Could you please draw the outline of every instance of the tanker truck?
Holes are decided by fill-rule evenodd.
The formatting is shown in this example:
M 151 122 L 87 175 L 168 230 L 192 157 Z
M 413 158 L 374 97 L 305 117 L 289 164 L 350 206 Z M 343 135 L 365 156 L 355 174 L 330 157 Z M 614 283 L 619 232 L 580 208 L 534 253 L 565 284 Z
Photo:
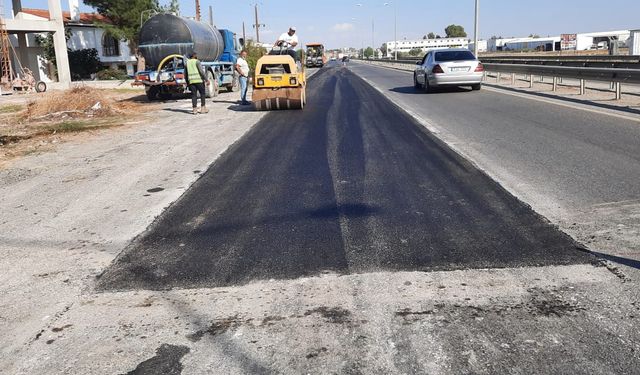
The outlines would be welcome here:
M 166 99 L 189 92 L 185 77 L 185 65 L 187 57 L 191 52 L 195 51 L 207 75 L 206 94 L 208 98 L 217 96 L 219 89 L 224 87 L 228 91 L 235 91 L 238 87 L 238 77 L 234 67 L 237 60 L 238 50 L 235 34 L 228 30 L 220 30 L 206 23 L 168 13 L 163 13 L 152 16 L 142 26 L 139 33 L 139 51 L 145 60 L 146 70 L 136 73 L 134 85 L 144 85 L 146 94 L 149 100 Z

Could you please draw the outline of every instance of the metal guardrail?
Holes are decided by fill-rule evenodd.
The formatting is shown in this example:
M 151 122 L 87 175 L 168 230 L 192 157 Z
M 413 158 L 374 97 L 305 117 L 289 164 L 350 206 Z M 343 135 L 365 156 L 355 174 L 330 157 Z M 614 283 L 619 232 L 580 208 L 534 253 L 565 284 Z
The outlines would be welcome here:
M 616 94 L 616 100 L 621 99 L 622 91 L 622 84 L 640 84 L 640 56 L 588 56 L 591 62 L 610 60 L 625 60 L 629 62 L 637 60 L 636 65 L 632 68 L 602 67 L 550 65 L 527 63 L 514 64 L 512 56 L 506 57 L 494 58 L 490 60 L 503 59 L 507 62 L 494 63 L 486 62 L 488 59 L 481 59 L 486 71 L 498 73 L 498 82 L 502 73 L 512 74 L 512 83 L 515 84 L 517 74 L 527 75 L 531 87 L 533 87 L 535 76 L 546 77 L 553 77 L 553 91 L 557 90 L 559 79 L 566 78 L 580 80 L 580 94 L 584 95 L 586 90 L 585 81 L 592 81 L 611 82 Z M 408 64 L 415 65 L 418 60 L 397 60 L 369 59 L 368 61 L 395 64 Z M 566 56 L 561 59 L 557 56 L 549 56 L 544 59 L 548 62 L 557 61 L 566 62 L 572 59 L 583 61 L 584 56 Z M 533 62 L 538 56 L 530 57 L 529 62 Z M 529 57 L 520 57 L 521 60 Z
M 556 66 L 589 67 L 636 69 L 640 69 L 640 56 L 622 55 L 611 56 L 607 55 L 588 55 L 582 56 L 578 55 L 568 56 L 546 56 L 542 55 L 538 56 L 534 55 L 499 55 L 495 56 L 480 57 L 481 63 L 506 64 L 543 65 Z M 369 59 L 364 61 L 383 62 L 405 64 L 414 64 L 421 60 L 418 58 L 413 59 L 403 59 L 399 60 L 387 59 Z
M 493 72 L 531 75 L 568 78 L 592 81 L 616 82 L 623 83 L 640 84 L 640 69 L 601 68 L 586 67 L 549 66 L 543 65 L 503 64 L 483 63 L 485 70 Z
M 481 57 L 482 64 L 512 64 L 535 65 L 559 66 L 580 67 L 609 68 L 634 69 L 640 69 L 640 56 L 611 56 L 605 55 L 603 56 L 503 56 Z

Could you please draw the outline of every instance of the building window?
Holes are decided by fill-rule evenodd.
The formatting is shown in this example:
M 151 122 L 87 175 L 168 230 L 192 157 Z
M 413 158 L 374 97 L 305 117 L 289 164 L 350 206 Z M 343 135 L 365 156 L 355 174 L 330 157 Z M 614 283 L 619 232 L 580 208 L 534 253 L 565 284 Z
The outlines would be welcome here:
M 120 56 L 119 44 L 119 40 L 112 36 L 107 33 L 105 33 L 102 38 L 103 56 Z

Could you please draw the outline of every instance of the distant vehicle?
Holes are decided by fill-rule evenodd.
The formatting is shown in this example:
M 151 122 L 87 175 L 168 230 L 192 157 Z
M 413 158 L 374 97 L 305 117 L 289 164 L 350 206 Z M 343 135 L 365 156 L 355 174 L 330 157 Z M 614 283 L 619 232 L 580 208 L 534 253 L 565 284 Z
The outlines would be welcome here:
M 306 54 L 306 65 L 308 68 L 319 67 L 323 67 L 327 60 L 325 54 L 325 48 L 323 44 L 317 43 L 311 43 L 306 45 L 307 49 Z
M 434 87 L 451 86 L 470 86 L 474 90 L 481 90 L 484 68 L 478 59 L 467 49 L 457 49 L 452 49 L 434 50 L 427 53 L 421 61 L 417 63 L 417 66 L 414 72 L 414 86 L 417 88 L 423 88 L 425 92 L 430 92 Z

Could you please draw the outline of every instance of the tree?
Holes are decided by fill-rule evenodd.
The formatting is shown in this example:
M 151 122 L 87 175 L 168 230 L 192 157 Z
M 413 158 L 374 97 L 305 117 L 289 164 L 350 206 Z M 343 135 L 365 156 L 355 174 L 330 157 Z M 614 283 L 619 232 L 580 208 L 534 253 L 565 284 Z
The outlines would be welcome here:
M 436 39 L 436 37 L 435 33 L 431 32 L 429 33 L 428 33 L 426 37 L 428 37 L 425 39 Z
M 89 78 L 93 74 L 97 73 L 103 67 L 98 56 L 98 51 L 94 48 L 87 49 L 75 50 L 76 51 L 69 50 L 68 55 L 71 74 L 73 79 Z
M 423 53 L 422 49 L 418 48 L 414 48 L 409 51 L 409 55 L 413 57 L 419 56 Z
M 533 33 L 529 35 L 529 38 L 539 38 L 541 37 L 537 34 L 533 34 Z
M 53 37 L 53 33 L 48 33 L 44 36 L 41 34 L 35 34 L 35 41 L 37 45 L 43 48 L 43 56 L 45 60 L 49 63 L 51 68 L 50 73 L 53 75 L 57 75 L 56 68 L 57 65 Z M 71 36 L 71 32 L 70 29 L 65 28 L 65 38 L 68 42 Z
M 178 0 L 171 0 L 169 4 L 166 6 L 162 7 L 162 8 L 165 12 L 172 13 L 179 15 L 180 13 L 180 9 Z
M 445 31 L 447 38 L 467 37 L 467 33 L 465 31 L 463 26 L 453 24 L 446 27 Z
M 141 25 L 141 16 L 144 11 L 155 10 L 163 10 L 159 5 L 157 0 L 82 0 L 85 4 L 96 8 L 97 12 L 107 18 L 109 22 L 101 22 L 96 24 L 117 39 L 126 40 L 132 53 L 135 53 L 139 60 L 141 56 L 138 51 L 139 39 L 139 32 Z
M 267 54 L 267 50 L 263 47 L 257 45 L 251 40 L 246 40 L 245 44 L 243 49 L 247 51 L 247 62 L 252 72 L 255 70 L 256 64 L 259 58 Z
M 385 43 L 384 42 L 380 48 L 381 51 L 383 56 L 386 56 L 387 54 L 387 44 Z
M 364 56 L 365 58 L 369 58 L 373 57 L 374 53 L 374 51 L 372 47 L 367 47 L 364 51 Z
M 442 39 L 442 38 L 439 34 L 437 35 L 436 35 L 435 39 Z

